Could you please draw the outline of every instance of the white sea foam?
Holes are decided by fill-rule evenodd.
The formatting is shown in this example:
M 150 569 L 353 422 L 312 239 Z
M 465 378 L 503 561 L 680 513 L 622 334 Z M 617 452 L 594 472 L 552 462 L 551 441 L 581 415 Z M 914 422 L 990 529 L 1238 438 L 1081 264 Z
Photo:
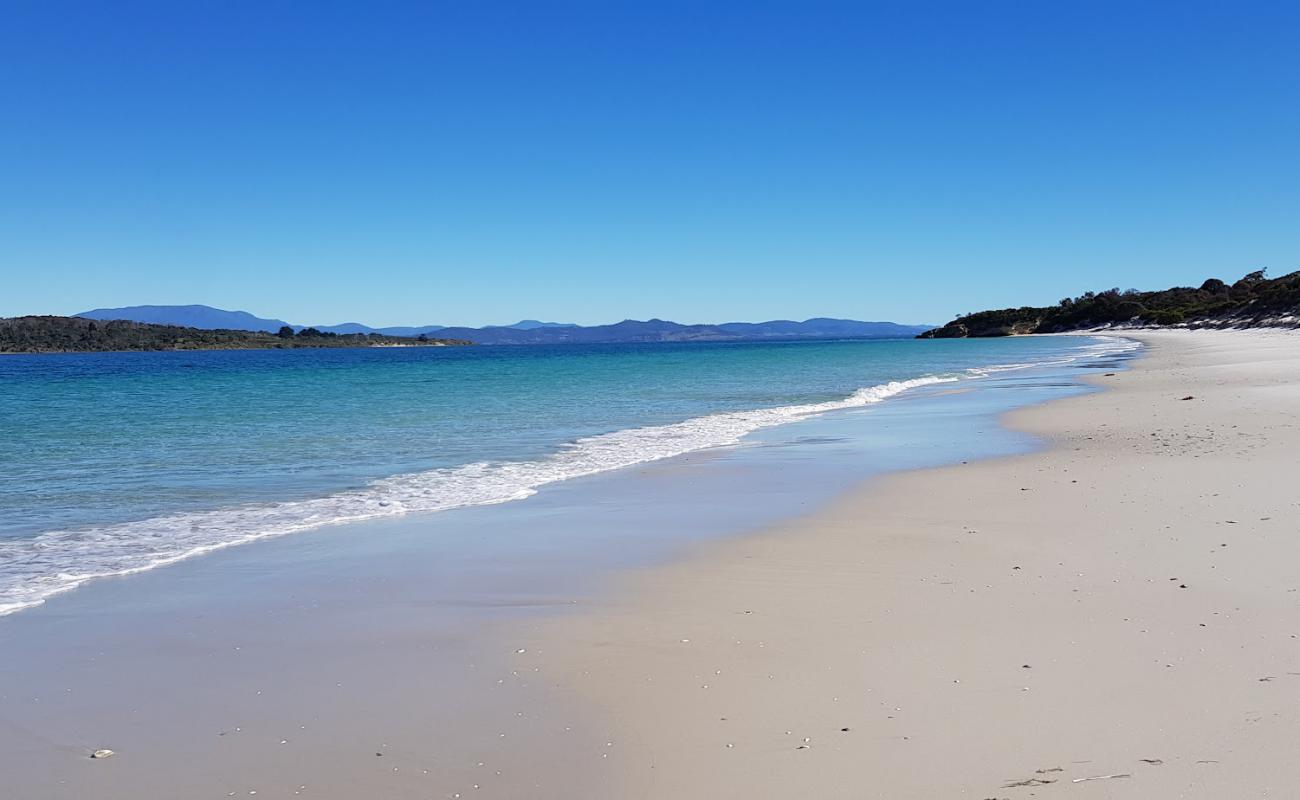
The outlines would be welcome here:
M 988 365 L 967 369 L 969 375 L 981 377 L 1002 372 L 1033 368 L 1041 368 L 1066 365 L 1083 361 L 1110 357 L 1134 351 L 1142 347 L 1141 343 L 1135 340 L 1115 337 L 1099 337 L 1102 341 L 1080 346 L 1055 358 L 1032 362 Z
M 141 572 L 215 550 L 329 525 L 525 499 L 544 485 L 739 442 L 748 433 L 828 412 L 870 405 L 917 387 L 960 380 L 960 375 L 936 375 L 870 386 L 836 401 L 707 415 L 672 424 L 621 430 L 575 440 L 547 458 L 531 461 L 484 462 L 382 478 L 364 487 L 319 498 L 268 504 L 253 504 L 178 514 L 84 529 L 46 532 L 32 538 L 0 542 L 0 616 L 43 603 L 45 599 L 97 578 Z M 1094 358 L 1130 349 L 1128 340 L 1115 340 L 1074 350 L 1069 357 L 1045 363 L 999 365 L 969 370 L 964 377 L 978 378 L 994 372 Z

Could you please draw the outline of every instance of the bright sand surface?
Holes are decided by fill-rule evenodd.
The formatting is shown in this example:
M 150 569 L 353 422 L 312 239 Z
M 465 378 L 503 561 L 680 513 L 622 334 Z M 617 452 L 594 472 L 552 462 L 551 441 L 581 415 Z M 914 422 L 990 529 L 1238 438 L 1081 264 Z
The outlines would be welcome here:
M 861 423 L 826 418 L 774 437 L 760 459 L 726 449 L 555 487 L 523 502 L 435 515 L 455 536 L 430 536 L 430 519 L 367 523 L 263 542 L 118 580 L 100 580 L 0 624 L 0 799 L 129 798 L 743 798 L 1298 797 L 1300 653 L 1300 494 L 1294 490 L 1300 440 L 1300 336 L 1290 333 L 1137 333 L 1151 348 L 1130 370 L 1093 378 L 1108 390 L 1016 411 L 1006 421 L 1049 445 L 1035 453 L 873 478 L 813 516 L 801 515 L 847 487 L 843 459 L 924 450 L 924 439 L 980 440 L 982 452 L 1015 452 L 1018 441 L 970 404 L 1040 396 L 1019 377 L 971 390 L 972 402 L 906 396 L 873 411 L 871 449 L 834 457 L 814 435 Z M 748 508 L 794 521 L 749 535 Z M 86 757 L 101 746 L 118 752 L 106 761 Z
M 1133 370 L 1094 379 L 1107 390 L 1018 411 L 1007 422 L 1041 437 L 1051 446 L 1037 453 L 878 479 L 818 514 L 765 533 L 708 544 L 678 563 L 633 574 L 597 610 L 541 624 L 520 665 L 589 700 L 604 720 L 619 783 L 603 796 L 635 798 L 1285 798 L 1300 796 L 1300 511 L 1300 335 L 1277 332 L 1136 333 L 1150 348 Z

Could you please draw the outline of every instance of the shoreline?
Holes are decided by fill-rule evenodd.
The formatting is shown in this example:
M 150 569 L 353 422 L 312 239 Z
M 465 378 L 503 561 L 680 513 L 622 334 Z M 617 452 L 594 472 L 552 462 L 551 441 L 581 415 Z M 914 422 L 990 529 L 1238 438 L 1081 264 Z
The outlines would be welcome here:
M 261 797 L 317 796 L 453 797 L 609 797 L 621 767 L 597 711 L 567 688 L 540 678 L 527 638 L 530 622 L 578 616 L 605 603 L 607 578 L 686 558 L 705 540 L 749 535 L 822 506 L 869 475 L 1025 450 L 1029 439 L 995 424 L 999 412 L 1082 391 L 1078 371 L 1101 371 L 1109 361 L 1001 373 L 970 382 L 923 388 L 887 403 L 818 416 L 752 434 L 741 447 L 720 448 L 550 485 L 526 501 L 330 527 L 311 535 L 272 538 L 124 578 L 99 580 L 0 622 L 0 649 L 13 654 L 0 669 L 0 765 L 20 795 L 50 797 L 232 796 L 254 791 Z M 118 753 L 108 761 L 87 758 L 101 747 Z
M 1095 379 L 1111 390 L 1014 411 L 1006 422 L 1049 443 L 1041 452 L 884 477 L 809 517 L 761 533 L 703 545 L 674 564 L 623 575 L 597 610 L 536 624 L 527 662 L 556 686 L 579 697 L 604 725 L 619 778 L 610 796 L 681 798 L 748 797 L 1046 797 L 1064 790 L 1077 797 L 1285 796 L 1300 780 L 1289 746 L 1300 727 L 1286 684 L 1300 674 L 1300 622 L 1289 565 L 1300 559 L 1300 503 L 1285 489 L 1300 449 L 1300 338 L 1291 333 L 1213 332 L 1124 332 L 1149 346 L 1131 370 Z
M 13 565 L 36 564 L 38 568 L 26 573 L 0 575 L 0 617 L 40 605 L 45 600 L 100 579 L 144 572 L 224 549 L 282 536 L 370 520 L 518 501 L 560 481 L 601 474 L 720 447 L 741 446 L 746 436 L 831 413 L 870 406 L 905 392 L 990 376 L 1087 362 L 1109 354 L 1121 357 L 1126 345 L 1107 345 L 1104 339 L 1091 337 L 1073 352 L 1051 355 L 1046 361 L 965 367 L 953 372 L 938 370 L 908 377 L 891 375 L 842 395 L 799 403 L 707 412 L 700 415 L 598 431 L 555 446 L 535 458 L 482 460 L 373 476 L 362 483 L 296 496 L 239 501 L 192 509 L 176 508 L 152 516 L 47 530 L 27 539 L 15 539 L 0 547 Z M 82 545 L 88 536 L 94 543 L 90 550 Z

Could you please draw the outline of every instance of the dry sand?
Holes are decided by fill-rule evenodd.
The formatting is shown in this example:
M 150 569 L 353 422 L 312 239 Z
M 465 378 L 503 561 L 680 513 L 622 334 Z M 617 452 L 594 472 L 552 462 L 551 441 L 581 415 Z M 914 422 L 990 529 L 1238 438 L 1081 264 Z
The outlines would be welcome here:
M 906 474 L 875 482 L 822 513 L 770 532 L 709 545 L 682 562 L 625 576 L 611 600 L 584 614 L 541 623 L 523 661 L 540 668 L 558 691 L 583 696 L 609 731 L 606 763 L 617 767 L 620 783 L 605 796 L 633 798 L 1300 798 L 1300 533 L 1300 335 L 1270 332 L 1136 333 L 1150 348 L 1133 370 L 1097 378 L 1106 391 L 1017 412 L 1008 423 L 1043 437 L 1051 447 L 1030 455 Z
M 1287 798 L 1300 796 L 1300 703 L 1300 334 L 1211 332 L 1139 334 L 1152 348 L 1133 370 L 1096 378 L 1108 390 L 1014 413 L 1008 424 L 1043 436 L 1043 452 L 876 479 L 822 512 L 766 532 L 697 545 L 673 564 L 616 573 L 596 601 L 573 605 L 550 584 L 529 587 L 513 561 L 544 557 L 545 550 L 501 553 L 495 572 L 459 571 L 456 550 L 435 548 L 419 522 L 267 542 L 87 589 L 9 619 L 0 637 L 0 800 L 243 797 L 390 798 L 975 798 Z M 503 600 L 539 607 L 523 619 L 473 611 L 484 596 L 479 580 L 510 587 Z M 519 525 L 567 504 L 560 487 L 541 509 L 518 508 Z M 596 548 L 635 522 L 624 517 L 581 540 Z M 716 492 L 718 503 L 753 502 L 746 492 Z M 472 634 L 448 622 L 466 615 L 482 624 Z M 118 752 L 106 761 L 87 758 L 101 746 Z

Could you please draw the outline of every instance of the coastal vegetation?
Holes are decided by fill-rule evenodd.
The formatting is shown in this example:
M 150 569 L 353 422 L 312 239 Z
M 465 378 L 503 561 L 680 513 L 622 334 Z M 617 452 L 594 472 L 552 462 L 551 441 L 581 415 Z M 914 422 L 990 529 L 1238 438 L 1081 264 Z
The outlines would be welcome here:
M 899 324 L 892 322 L 818 318 L 802 320 L 772 320 L 754 323 L 684 324 L 662 319 L 626 320 L 617 323 L 591 326 L 526 319 L 510 325 L 491 325 L 475 327 L 433 325 L 374 328 L 357 322 L 309 326 L 293 325 L 278 319 L 257 317 L 247 312 L 226 310 L 203 305 L 161 306 L 152 305 L 96 309 L 75 315 L 98 320 L 123 320 L 209 329 L 264 331 L 284 336 L 306 326 L 320 333 L 357 334 L 375 333 L 401 337 L 433 337 L 461 339 L 483 345 L 590 344 L 653 342 L 737 341 L 854 338 L 910 338 L 934 326 Z
M 296 333 L 286 325 L 276 333 L 221 329 L 203 329 L 120 320 L 96 320 L 77 317 L 45 316 L 26 316 L 0 319 L 0 353 L 17 353 L 247 349 L 332 348 L 465 345 L 471 342 L 457 339 L 399 337 L 380 334 L 340 334 L 307 328 Z
M 1232 284 L 1211 277 L 1198 287 L 1176 287 L 1159 291 L 1120 290 L 1116 288 L 1063 299 L 1055 306 L 1010 308 L 983 311 L 962 316 L 943 326 L 920 334 L 919 338 L 947 338 L 984 337 L 1057 332 L 1116 326 L 1143 327 L 1227 327 L 1300 326 L 1300 270 L 1271 280 L 1263 269 L 1248 274 Z

